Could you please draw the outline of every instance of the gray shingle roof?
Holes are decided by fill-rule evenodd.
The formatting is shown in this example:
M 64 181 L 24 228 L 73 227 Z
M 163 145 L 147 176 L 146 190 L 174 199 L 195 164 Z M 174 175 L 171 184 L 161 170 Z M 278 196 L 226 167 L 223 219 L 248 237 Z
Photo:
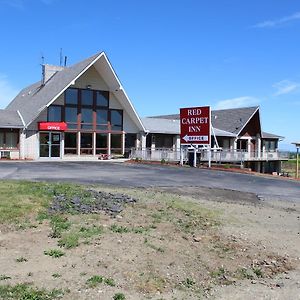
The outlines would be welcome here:
M 142 118 L 142 124 L 143 122 L 145 128 L 151 133 L 155 133 L 174 134 L 179 134 L 180 130 L 180 124 L 179 120 L 165 119 L 157 118 Z
M 6 109 L 15 111 L 19 110 L 24 120 L 26 125 L 27 125 L 36 118 L 49 102 L 68 86 L 78 75 L 98 57 L 102 53 L 98 53 L 70 67 L 66 67 L 65 69 L 61 71 L 56 73 L 51 79 L 47 81 L 45 85 L 41 85 L 41 82 L 38 82 L 22 90 L 15 98 L 7 107 Z
M 282 139 L 285 137 L 277 135 L 265 132 L 262 132 L 262 138 L 269 139 Z
M 21 119 L 17 111 L 11 111 L 0 109 L 0 128 L 22 128 L 24 127 Z
M 148 129 L 150 133 L 175 134 L 180 134 L 180 121 L 177 119 L 172 119 L 154 118 L 150 117 L 152 118 L 142 118 L 142 121 L 147 131 Z M 214 129 L 216 136 L 235 137 L 235 134 L 233 134 L 229 132 L 215 128 Z
M 242 128 L 243 128 L 250 118 L 259 107 L 248 107 L 244 108 L 239 108 L 219 110 L 211 110 L 211 119 L 213 127 L 218 130 L 228 132 L 226 133 L 231 133 L 235 135 L 239 133 Z M 151 118 L 156 118 L 179 120 L 180 116 L 179 114 L 175 114 L 171 115 L 166 115 L 150 117 Z

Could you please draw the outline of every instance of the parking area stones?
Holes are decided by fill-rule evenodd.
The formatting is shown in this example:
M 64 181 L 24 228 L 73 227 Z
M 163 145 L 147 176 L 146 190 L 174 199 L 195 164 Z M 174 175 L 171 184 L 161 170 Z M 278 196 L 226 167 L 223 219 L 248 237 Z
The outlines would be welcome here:
M 78 196 L 70 196 L 63 194 L 59 194 L 54 196 L 51 204 L 48 210 L 49 214 L 58 213 L 76 213 L 81 214 L 98 213 L 102 211 L 114 217 L 121 212 L 122 212 L 126 204 L 133 203 L 137 202 L 137 200 L 124 194 L 118 194 L 108 193 L 101 191 L 96 191 L 89 188 L 84 195 Z

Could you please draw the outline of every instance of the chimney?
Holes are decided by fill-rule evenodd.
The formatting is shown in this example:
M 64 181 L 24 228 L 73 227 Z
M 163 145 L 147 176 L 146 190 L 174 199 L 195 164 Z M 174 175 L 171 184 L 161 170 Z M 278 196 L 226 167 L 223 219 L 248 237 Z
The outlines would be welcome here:
M 42 85 L 45 85 L 49 79 L 55 75 L 58 72 L 64 69 L 64 67 L 60 66 L 49 65 L 47 64 L 43 64 L 42 67 Z

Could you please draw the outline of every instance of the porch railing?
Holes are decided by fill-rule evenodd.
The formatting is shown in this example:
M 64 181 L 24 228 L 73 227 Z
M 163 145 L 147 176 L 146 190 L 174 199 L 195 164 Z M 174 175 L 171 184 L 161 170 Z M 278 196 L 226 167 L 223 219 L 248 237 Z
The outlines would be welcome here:
M 212 162 L 234 162 L 257 161 L 269 161 L 284 160 L 288 159 L 288 153 L 276 151 L 249 152 L 241 150 L 217 150 L 211 149 L 210 155 Z M 152 149 L 151 148 L 139 149 L 132 148 L 130 152 L 130 158 L 135 159 L 158 161 L 164 160 L 167 161 L 180 161 L 180 149 L 176 150 L 168 148 Z M 209 161 L 209 152 L 206 150 L 198 150 L 198 158 L 202 161 Z M 186 161 L 188 160 L 188 149 L 184 148 L 182 154 L 183 152 L 183 160 Z

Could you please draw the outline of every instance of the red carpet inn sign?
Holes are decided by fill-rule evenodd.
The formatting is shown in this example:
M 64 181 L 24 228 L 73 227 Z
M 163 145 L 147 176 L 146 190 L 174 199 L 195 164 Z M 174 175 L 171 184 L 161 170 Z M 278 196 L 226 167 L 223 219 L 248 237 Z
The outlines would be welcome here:
M 180 134 L 181 144 L 191 144 L 210 145 L 210 106 L 204 107 L 180 108 L 180 126 L 181 130 Z

